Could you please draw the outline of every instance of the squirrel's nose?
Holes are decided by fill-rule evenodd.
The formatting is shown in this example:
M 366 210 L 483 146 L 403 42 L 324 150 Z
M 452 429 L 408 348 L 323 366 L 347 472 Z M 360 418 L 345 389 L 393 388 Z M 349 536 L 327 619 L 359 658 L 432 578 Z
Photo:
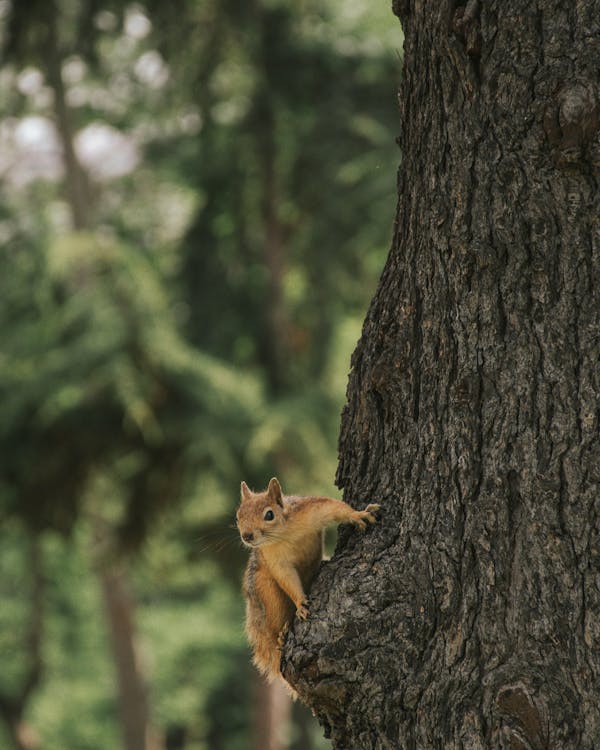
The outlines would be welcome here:
M 242 534 L 242 539 L 247 542 L 252 542 L 254 537 L 252 532 L 246 532 Z

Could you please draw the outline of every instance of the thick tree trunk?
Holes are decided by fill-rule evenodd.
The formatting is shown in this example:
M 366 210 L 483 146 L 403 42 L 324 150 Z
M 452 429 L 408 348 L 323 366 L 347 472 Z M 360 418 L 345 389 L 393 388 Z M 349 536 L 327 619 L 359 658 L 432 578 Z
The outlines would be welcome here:
M 400 97 L 403 161 L 399 174 L 399 201 L 393 246 L 354 357 L 341 429 L 338 483 L 356 507 L 373 500 L 383 505 L 380 523 L 365 535 L 344 531 L 334 560 L 324 566 L 311 591 L 311 618 L 295 625 L 282 660 L 285 674 L 318 715 L 337 748 L 597 749 L 600 745 L 600 438 L 600 203 L 597 183 L 600 166 L 599 99 L 600 1 L 561 2 L 553 0 L 452 3 L 396 1 L 405 32 L 404 72 Z

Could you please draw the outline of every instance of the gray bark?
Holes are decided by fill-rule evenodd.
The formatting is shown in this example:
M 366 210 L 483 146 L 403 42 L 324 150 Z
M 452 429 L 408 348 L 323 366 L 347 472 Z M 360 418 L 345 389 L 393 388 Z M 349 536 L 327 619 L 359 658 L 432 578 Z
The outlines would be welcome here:
M 600 206 L 598 183 L 600 164 L 600 4 L 597 0 L 422 3 L 403 0 L 393 3 L 406 32 L 400 106 L 402 162 L 398 179 L 398 206 L 392 248 L 354 356 L 341 428 L 337 482 L 355 508 L 373 500 L 382 504 L 381 522 L 364 536 L 343 530 L 334 559 L 323 566 L 310 594 L 311 618 L 295 623 L 281 662 L 286 676 L 317 714 L 337 750 L 376 748 L 565 749 L 591 750 L 600 747 L 600 438 Z

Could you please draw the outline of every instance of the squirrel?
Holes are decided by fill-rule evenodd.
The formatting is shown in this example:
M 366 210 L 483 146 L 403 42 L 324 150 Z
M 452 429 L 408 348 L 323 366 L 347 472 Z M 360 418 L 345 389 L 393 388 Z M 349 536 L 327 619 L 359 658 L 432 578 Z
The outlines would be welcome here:
M 253 651 L 253 662 L 270 682 L 282 676 L 280 670 L 281 651 L 286 633 L 295 613 L 305 621 L 309 615 L 306 591 L 315 576 L 323 557 L 323 533 L 326 526 L 335 523 L 352 523 L 364 532 L 368 523 L 374 524 L 380 505 L 370 504 L 362 511 L 355 510 L 345 502 L 327 497 L 304 497 L 283 495 L 279 481 L 272 477 L 266 491 L 255 493 L 250 490 L 245 482 L 241 481 L 241 502 L 236 514 L 237 525 L 243 544 L 251 549 L 244 577 L 243 590 L 246 601 L 246 632 Z

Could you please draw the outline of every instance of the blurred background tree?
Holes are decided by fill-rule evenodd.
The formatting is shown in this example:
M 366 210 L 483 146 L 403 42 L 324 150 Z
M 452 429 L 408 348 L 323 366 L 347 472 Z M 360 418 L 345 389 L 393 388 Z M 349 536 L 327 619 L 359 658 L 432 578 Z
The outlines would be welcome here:
M 277 747 L 326 748 L 317 725 L 299 708 L 280 707 L 267 722 L 274 699 L 253 674 L 243 634 L 243 606 L 238 587 L 245 558 L 231 524 L 242 477 L 259 489 L 275 473 L 289 491 L 333 493 L 336 436 L 351 351 L 387 251 L 395 189 L 395 96 L 401 40 L 391 11 L 365 2 L 196 0 L 125 3 L 112 0 L 0 0 L 0 95 L 4 104 L 0 125 L 0 525 L 1 594 L 0 623 L 0 746 L 45 750 L 144 749 L 232 750 L 266 746 L 263 732 L 280 733 Z

